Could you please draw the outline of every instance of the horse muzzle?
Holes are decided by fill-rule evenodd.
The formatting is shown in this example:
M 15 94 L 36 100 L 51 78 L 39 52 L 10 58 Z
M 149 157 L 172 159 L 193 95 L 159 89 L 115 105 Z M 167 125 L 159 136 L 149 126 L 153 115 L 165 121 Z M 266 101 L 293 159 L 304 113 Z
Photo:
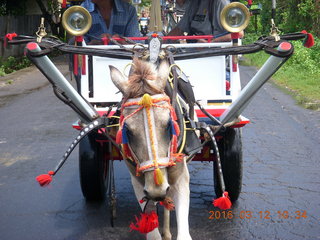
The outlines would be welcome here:
M 157 188 L 159 189 L 153 189 L 150 191 L 149 191 L 145 189 L 144 192 L 146 196 L 147 199 L 157 202 L 159 201 L 163 201 L 165 199 L 170 188 L 170 186 L 167 186 L 164 191 L 162 187 L 160 190 L 158 186 Z

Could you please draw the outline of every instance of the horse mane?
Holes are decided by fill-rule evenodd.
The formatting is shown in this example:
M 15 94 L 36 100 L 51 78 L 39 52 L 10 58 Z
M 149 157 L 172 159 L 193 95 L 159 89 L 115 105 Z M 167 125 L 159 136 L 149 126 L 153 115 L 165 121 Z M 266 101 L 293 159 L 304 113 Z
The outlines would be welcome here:
M 140 97 L 147 93 L 151 95 L 158 94 L 162 93 L 164 91 L 157 88 L 155 82 L 153 85 L 152 83 L 153 81 L 157 81 L 157 73 L 155 65 L 151 63 L 137 59 L 134 59 L 133 62 L 132 69 L 130 75 L 128 79 L 129 90 L 127 94 L 128 99 L 129 98 L 135 98 Z

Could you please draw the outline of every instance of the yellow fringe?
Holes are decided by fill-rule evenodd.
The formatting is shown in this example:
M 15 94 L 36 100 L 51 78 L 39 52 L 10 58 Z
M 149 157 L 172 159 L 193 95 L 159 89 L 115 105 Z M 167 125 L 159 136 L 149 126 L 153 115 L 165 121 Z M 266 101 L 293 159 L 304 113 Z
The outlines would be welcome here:
M 155 183 L 158 185 L 162 185 L 162 184 L 164 180 L 163 174 L 162 173 L 160 169 L 158 168 L 157 167 L 154 171 Z
M 151 96 L 148 94 L 144 94 L 142 98 L 141 99 L 138 104 L 144 106 L 146 108 L 151 107 L 153 103 L 152 100 Z

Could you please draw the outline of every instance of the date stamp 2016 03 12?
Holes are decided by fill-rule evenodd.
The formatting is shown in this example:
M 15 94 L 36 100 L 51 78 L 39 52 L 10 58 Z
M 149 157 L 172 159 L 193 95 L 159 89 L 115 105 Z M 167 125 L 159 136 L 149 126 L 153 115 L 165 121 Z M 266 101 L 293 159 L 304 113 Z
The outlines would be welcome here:
M 209 211 L 209 215 L 208 219 L 210 220 L 229 219 L 242 219 L 246 220 L 251 219 L 256 219 L 267 220 L 276 218 L 279 219 L 305 219 L 309 216 L 307 216 L 307 212 L 304 210 L 289 211 L 285 210 L 270 211 L 266 210 L 260 211 L 256 211 L 244 210 L 240 211 L 226 210 L 222 211 L 216 210 L 218 211 Z

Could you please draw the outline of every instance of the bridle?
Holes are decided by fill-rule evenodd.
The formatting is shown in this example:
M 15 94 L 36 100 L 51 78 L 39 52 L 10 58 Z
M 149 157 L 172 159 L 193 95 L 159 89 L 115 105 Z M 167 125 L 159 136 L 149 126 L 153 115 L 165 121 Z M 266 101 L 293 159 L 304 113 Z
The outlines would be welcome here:
M 118 144 L 122 143 L 123 151 L 126 159 L 130 159 L 136 163 L 136 175 L 139 176 L 141 172 L 143 173 L 147 171 L 154 171 L 154 178 L 156 185 L 161 185 L 163 181 L 163 177 L 160 168 L 175 166 L 177 161 L 181 160 L 182 154 L 177 153 L 177 137 L 180 134 L 179 127 L 176 121 L 176 114 L 170 103 L 170 98 L 165 94 L 159 94 L 150 96 L 149 94 L 144 94 L 141 98 L 132 98 L 123 103 L 121 107 L 120 125 L 116 140 Z M 144 131 L 149 158 L 147 161 L 141 162 L 131 148 L 128 136 L 128 128 L 126 122 L 126 120 L 134 116 L 141 111 L 143 112 L 143 119 Z M 154 110 L 156 108 L 168 109 L 170 113 L 170 119 L 168 125 L 168 129 L 171 136 L 167 157 L 159 158 L 158 153 L 158 142 L 156 134 Z M 124 117 L 123 113 L 124 109 L 130 109 L 135 110 L 130 114 Z

